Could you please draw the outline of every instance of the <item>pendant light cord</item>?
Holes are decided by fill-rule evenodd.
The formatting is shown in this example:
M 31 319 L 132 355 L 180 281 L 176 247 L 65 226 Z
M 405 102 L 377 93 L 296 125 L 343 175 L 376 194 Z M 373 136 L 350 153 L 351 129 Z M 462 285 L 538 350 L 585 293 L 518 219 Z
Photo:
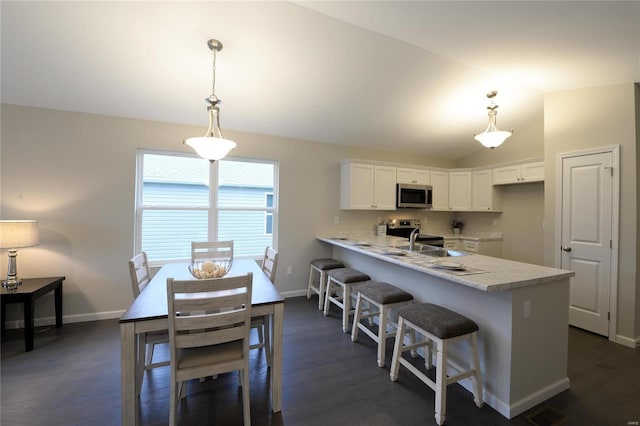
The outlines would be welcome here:
M 215 93 L 216 73 L 216 53 L 217 49 L 215 48 L 211 50 L 213 50 L 212 73 L 212 93 L 211 97 L 215 99 Z

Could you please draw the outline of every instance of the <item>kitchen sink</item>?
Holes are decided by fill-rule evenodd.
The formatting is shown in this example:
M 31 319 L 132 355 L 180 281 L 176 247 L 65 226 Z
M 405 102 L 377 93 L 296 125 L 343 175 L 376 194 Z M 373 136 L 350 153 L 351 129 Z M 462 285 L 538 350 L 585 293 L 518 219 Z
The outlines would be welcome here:
M 440 247 L 422 244 L 416 243 L 412 252 L 424 255 L 435 257 L 451 257 L 466 256 L 468 253 L 463 252 L 454 250 L 450 250 Z M 393 248 L 397 249 L 409 251 L 409 245 L 398 245 Z

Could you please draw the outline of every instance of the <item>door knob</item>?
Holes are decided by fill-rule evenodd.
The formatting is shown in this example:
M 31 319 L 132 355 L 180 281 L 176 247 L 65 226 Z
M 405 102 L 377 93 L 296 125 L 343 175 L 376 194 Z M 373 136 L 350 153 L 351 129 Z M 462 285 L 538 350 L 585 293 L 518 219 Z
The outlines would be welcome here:
M 562 246 L 562 250 L 567 252 L 571 252 L 572 250 L 572 248 L 568 246 Z

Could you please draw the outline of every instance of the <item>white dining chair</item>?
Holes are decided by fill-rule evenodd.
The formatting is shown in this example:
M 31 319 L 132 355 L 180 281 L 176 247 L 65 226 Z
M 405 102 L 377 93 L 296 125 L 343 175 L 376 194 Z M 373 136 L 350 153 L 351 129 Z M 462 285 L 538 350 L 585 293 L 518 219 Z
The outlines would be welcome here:
M 239 371 L 242 389 L 244 426 L 250 426 L 249 373 L 249 342 L 251 315 L 252 273 L 244 275 L 212 279 L 190 280 L 181 280 L 167 279 L 167 296 L 169 331 L 171 354 L 170 410 L 169 425 L 174 426 L 177 420 L 178 401 L 185 396 L 185 381 L 206 376 L 212 376 L 228 372 Z
M 234 250 L 234 243 L 233 239 L 228 241 L 217 241 L 195 242 L 190 243 L 192 247 L 191 254 L 191 262 L 193 263 L 201 259 L 212 260 L 233 260 Z
M 135 370 L 139 373 L 136 376 L 136 391 L 139 396 L 142 384 L 144 370 L 170 365 L 168 360 L 155 363 L 153 361 L 154 349 L 157 344 L 169 344 L 169 337 L 167 331 L 158 331 L 156 332 L 149 332 L 141 334 L 142 341 L 140 345 L 140 349 L 137 355 L 137 360 L 138 366 Z M 143 251 L 128 261 L 129 270 L 134 298 L 137 298 L 150 282 L 151 276 L 146 253 Z
M 251 328 L 256 328 L 258 335 L 258 343 L 252 344 L 250 345 L 250 349 L 257 349 L 264 348 L 268 368 L 271 366 L 271 339 L 269 331 L 271 319 L 269 315 L 265 315 L 265 316 L 252 319 Z M 275 279 L 279 253 L 267 245 L 261 264 L 261 269 L 273 284 Z

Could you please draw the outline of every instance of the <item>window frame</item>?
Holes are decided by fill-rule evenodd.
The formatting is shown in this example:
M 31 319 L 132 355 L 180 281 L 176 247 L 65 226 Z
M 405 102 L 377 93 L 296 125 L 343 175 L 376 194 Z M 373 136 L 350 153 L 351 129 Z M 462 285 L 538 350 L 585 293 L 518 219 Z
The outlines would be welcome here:
M 264 211 L 265 215 L 272 214 L 272 233 L 267 235 L 271 235 L 272 247 L 277 250 L 278 242 L 278 198 L 279 176 L 279 162 L 275 160 L 245 157 L 226 157 L 209 165 L 209 205 L 192 207 L 159 205 L 155 206 L 142 206 L 143 197 L 144 159 L 145 154 L 158 155 L 164 155 L 174 157 L 200 158 L 194 153 L 146 149 L 138 148 L 136 155 L 136 173 L 134 201 L 135 216 L 134 223 L 134 253 L 139 253 L 142 248 L 142 219 L 144 210 L 183 210 L 196 211 L 207 210 L 208 227 L 207 231 L 208 237 L 212 241 L 217 239 L 219 214 L 222 211 Z M 255 207 L 218 207 L 219 169 L 219 161 L 230 161 L 272 164 L 274 173 L 273 180 L 273 191 L 266 194 L 272 194 L 273 198 L 272 207 Z M 168 263 L 174 263 L 188 261 L 188 259 L 173 259 L 160 261 L 149 261 L 150 266 L 158 266 Z M 260 259 L 263 253 L 249 256 L 236 256 L 240 258 Z

